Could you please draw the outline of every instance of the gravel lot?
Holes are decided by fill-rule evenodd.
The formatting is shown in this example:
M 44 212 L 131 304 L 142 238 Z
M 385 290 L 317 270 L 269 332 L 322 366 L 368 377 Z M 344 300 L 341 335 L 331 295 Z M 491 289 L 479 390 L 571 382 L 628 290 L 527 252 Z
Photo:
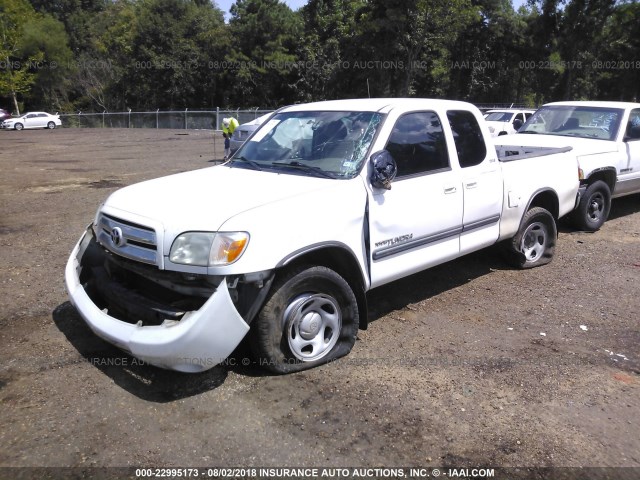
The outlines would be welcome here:
M 494 249 L 485 250 L 370 292 L 370 329 L 361 332 L 351 355 L 337 362 L 299 374 L 271 376 L 250 363 L 242 345 L 227 364 L 198 375 L 177 374 L 142 365 L 92 335 L 67 300 L 63 279 L 64 266 L 72 247 L 106 196 L 118 187 L 167 174 L 208 167 L 222 157 L 222 140 L 205 131 L 61 129 L 50 131 L 0 132 L 0 259 L 2 299 L 0 306 L 0 467 L 208 467 L 356 467 L 360 466 L 485 467 L 633 467 L 608 472 L 618 478 L 640 478 L 640 196 L 615 200 L 609 221 L 594 235 L 562 227 L 554 261 L 549 266 L 522 272 L 508 267 Z M 22 472 L 26 478 L 34 471 L 0 469 L 0 479 Z M 592 478 L 596 471 L 588 469 L 580 478 Z

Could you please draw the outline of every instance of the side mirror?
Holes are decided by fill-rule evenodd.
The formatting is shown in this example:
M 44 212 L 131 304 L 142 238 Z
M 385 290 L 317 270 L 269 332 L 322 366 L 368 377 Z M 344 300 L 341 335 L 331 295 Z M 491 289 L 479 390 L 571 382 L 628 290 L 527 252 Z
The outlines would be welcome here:
M 522 127 L 523 123 L 524 122 L 520 119 L 515 119 L 513 122 L 513 126 L 516 131 L 520 129 Z
M 391 189 L 391 184 L 397 173 L 397 165 L 391 154 L 387 150 L 382 150 L 371 155 L 370 160 L 372 167 L 371 182 L 374 187 L 389 190 Z

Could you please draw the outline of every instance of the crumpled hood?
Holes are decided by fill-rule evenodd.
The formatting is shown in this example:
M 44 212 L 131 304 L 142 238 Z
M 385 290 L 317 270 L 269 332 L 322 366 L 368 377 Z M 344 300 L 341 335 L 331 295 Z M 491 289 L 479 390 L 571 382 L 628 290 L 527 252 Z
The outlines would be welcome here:
M 230 218 L 248 210 L 287 198 L 294 197 L 319 189 L 334 188 L 346 182 L 337 180 L 219 166 L 191 171 L 151 180 L 125 187 L 113 193 L 107 200 L 103 208 L 108 211 L 120 213 L 131 221 L 140 222 L 151 225 L 161 223 L 165 230 L 178 231 L 216 231 Z
M 569 146 L 573 148 L 572 153 L 577 156 L 596 155 L 604 153 L 618 152 L 617 142 L 597 139 L 589 139 L 565 136 L 537 134 L 514 134 L 494 138 L 494 145 L 537 147 L 553 147 L 560 148 Z

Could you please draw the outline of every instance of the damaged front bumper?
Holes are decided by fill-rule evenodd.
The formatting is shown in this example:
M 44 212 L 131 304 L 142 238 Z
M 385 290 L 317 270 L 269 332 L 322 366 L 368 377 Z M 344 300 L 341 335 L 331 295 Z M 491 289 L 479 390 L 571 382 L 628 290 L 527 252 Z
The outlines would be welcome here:
M 65 280 L 71 301 L 93 332 L 103 339 L 147 363 L 163 368 L 185 372 L 199 372 L 209 369 L 225 360 L 233 351 L 249 331 L 249 326 L 238 312 L 232 300 L 226 279 L 222 278 L 209 298 L 196 310 L 188 311 L 178 320 L 167 319 L 158 325 L 144 325 L 142 321 L 135 323 L 124 321 L 109 314 L 108 310 L 97 305 L 87 291 L 87 285 L 82 283 L 81 279 L 84 266 L 83 258 L 93 241 L 92 233 L 88 230 L 80 240 L 71 254 L 66 266 Z

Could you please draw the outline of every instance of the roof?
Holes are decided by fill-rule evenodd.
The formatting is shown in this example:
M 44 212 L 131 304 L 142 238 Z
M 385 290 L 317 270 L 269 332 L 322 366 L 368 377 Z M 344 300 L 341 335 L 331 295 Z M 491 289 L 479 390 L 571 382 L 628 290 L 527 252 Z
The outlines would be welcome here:
M 543 106 L 571 106 L 575 107 L 582 106 L 587 106 L 599 108 L 640 108 L 640 103 L 627 102 L 605 101 L 565 101 L 563 102 L 555 102 L 546 104 Z
M 466 102 L 436 99 L 412 98 L 368 98 L 364 99 L 356 99 L 334 100 L 294 105 L 284 108 L 283 111 L 310 111 L 314 110 L 337 111 L 355 111 L 387 113 L 395 108 L 403 108 L 408 110 L 412 110 L 424 108 L 437 108 L 458 109 L 462 108 L 467 109 L 474 106 Z
M 487 110 L 483 113 L 504 112 L 535 112 L 535 109 L 523 108 L 506 108 L 502 109 L 500 108 L 496 108 L 498 109 L 493 109 Z

